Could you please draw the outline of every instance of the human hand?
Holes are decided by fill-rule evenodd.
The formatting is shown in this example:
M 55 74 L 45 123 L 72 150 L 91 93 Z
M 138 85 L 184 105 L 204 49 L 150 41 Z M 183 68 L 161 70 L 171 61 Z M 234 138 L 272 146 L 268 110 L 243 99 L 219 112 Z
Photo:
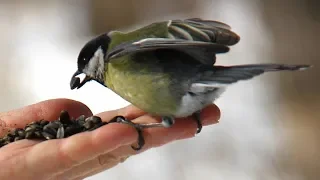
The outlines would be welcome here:
M 176 140 L 184 139 L 193 137 L 197 129 L 196 123 L 189 118 L 178 119 L 172 127 L 168 128 L 158 128 L 144 129 L 144 135 L 146 143 L 142 150 L 136 152 L 130 147 L 137 142 L 137 133 L 135 129 L 125 124 L 111 123 L 89 132 L 80 133 L 64 139 L 57 139 L 40 142 L 33 140 L 22 140 L 12 143 L 0 148 L 0 179 L 5 180 L 25 179 L 42 180 L 57 179 L 61 180 L 66 179 L 83 179 L 113 167 L 126 160 L 129 156 L 146 151 L 148 149 L 161 146 Z M 62 110 L 67 110 L 72 117 L 77 117 L 81 115 L 90 116 L 93 114 L 86 105 L 76 101 L 65 99 L 54 99 L 35 104 L 16 110 L 4 113 L 0 113 L 0 119 L 8 125 L 15 125 L 15 128 L 19 127 L 23 128 L 26 124 L 36 120 L 44 119 L 49 121 L 55 120 Z M 103 112 L 96 115 L 101 117 L 103 121 L 110 121 L 114 116 L 121 115 L 132 120 L 136 123 L 158 122 L 159 120 L 148 115 L 144 112 L 131 105 L 117 110 Z M 203 110 L 201 114 L 203 125 L 208 125 L 217 123 L 220 116 L 220 112 L 217 106 L 211 105 Z M 2 137 L 4 132 L 0 131 Z

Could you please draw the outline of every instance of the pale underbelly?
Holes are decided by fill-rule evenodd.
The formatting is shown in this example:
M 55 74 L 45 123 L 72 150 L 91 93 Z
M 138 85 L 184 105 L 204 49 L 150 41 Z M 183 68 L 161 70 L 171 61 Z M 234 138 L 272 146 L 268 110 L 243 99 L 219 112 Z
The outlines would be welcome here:
M 175 113 L 174 116 L 177 117 L 186 117 L 192 115 L 193 113 L 203 109 L 205 107 L 213 103 L 225 90 L 225 88 L 219 88 L 209 93 L 201 94 L 194 96 L 187 94 L 182 98 L 180 105 L 178 109 Z

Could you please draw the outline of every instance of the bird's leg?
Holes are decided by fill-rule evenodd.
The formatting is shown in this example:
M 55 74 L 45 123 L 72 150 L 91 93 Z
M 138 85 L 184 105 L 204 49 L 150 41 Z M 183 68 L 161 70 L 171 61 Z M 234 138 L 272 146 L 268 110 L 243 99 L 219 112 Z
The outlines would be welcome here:
M 154 123 L 138 124 L 134 123 L 131 121 L 122 116 L 116 116 L 111 120 L 107 123 L 119 123 L 126 124 L 135 128 L 138 133 L 138 147 L 131 147 L 135 150 L 139 150 L 144 146 L 145 142 L 143 135 L 142 130 L 146 128 L 165 127 L 167 128 L 172 126 L 175 122 L 175 120 L 173 117 L 165 116 L 162 117 L 162 122 L 160 123 Z
M 109 123 L 119 123 L 126 124 L 135 128 L 138 134 L 138 145 L 137 147 L 131 146 L 132 148 L 133 149 L 137 151 L 141 149 L 144 146 L 145 142 L 143 135 L 142 130 L 143 129 L 141 125 L 140 127 L 140 124 L 136 124 L 122 116 L 117 116 L 115 117 L 108 122 Z
M 160 127 L 164 127 L 168 128 L 172 126 L 175 122 L 175 121 L 174 117 L 167 116 L 163 116 L 162 119 L 161 123 L 154 123 L 140 124 L 142 128 L 149 128 Z
M 198 111 L 194 113 L 193 114 L 192 116 L 195 121 L 196 121 L 197 125 L 197 130 L 196 134 L 200 133 L 202 129 L 201 115 L 201 111 Z

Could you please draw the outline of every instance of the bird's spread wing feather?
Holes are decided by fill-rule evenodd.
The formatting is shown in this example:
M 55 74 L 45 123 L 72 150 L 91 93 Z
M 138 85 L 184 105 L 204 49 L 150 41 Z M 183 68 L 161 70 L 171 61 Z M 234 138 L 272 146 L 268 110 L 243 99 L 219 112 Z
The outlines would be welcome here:
M 197 41 L 189 41 L 176 39 L 154 38 L 150 38 L 148 39 L 144 39 L 136 42 L 128 43 L 121 44 L 117 46 L 111 51 L 108 53 L 107 58 L 110 59 L 119 57 L 133 53 L 163 49 L 172 49 L 180 51 L 190 55 L 201 63 L 204 64 L 212 65 L 212 60 L 214 59 L 214 55 L 218 53 L 224 53 L 229 51 L 228 47 L 224 45 L 212 43 Z M 210 56 L 208 55 L 210 52 Z
M 191 55 L 197 62 L 204 64 L 213 65 L 215 62 L 215 57 L 217 53 L 225 53 L 229 51 L 228 45 L 229 46 L 236 44 L 239 40 L 239 36 L 230 30 L 230 26 L 220 22 L 199 19 L 194 17 L 193 19 L 179 20 L 173 20 L 167 21 L 167 37 L 156 38 L 151 36 L 137 40 L 124 42 L 112 48 L 107 55 L 107 61 L 111 61 L 111 60 L 122 56 L 145 51 L 151 51 L 161 49 L 173 49 Z M 145 32 L 152 32 L 146 27 Z M 157 26 L 149 26 L 148 27 L 154 28 Z
M 261 64 L 257 65 L 242 65 L 226 67 L 227 66 L 215 66 L 213 70 L 209 68 L 209 70 L 204 72 L 200 79 L 198 79 L 191 84 L 190 91 L 195 93 L 200 92 L 204 92 L 215 88 L 219 88 L 236 82 L 240 80 L 247 80 L 259 75 L 263 74 L 264 72 L 277 71 L 290 71 L 303 70 L 311 67 L 307 65 L 293 65 L 273 64 Z
M 206 25 L 220 28 L 225 29 L 231 30 L 231 27 L 228 25 L 224 23 L 218 21 L 210 20 L 204 20 L 200 18 L 190 18 L 185 20 L 186 21 L 188 21 L 198 23 L 205 24 L 206 24 Z
M 175 39 L 180 39 L 197 41 L 210 42 L 226 45 L 230 46 L 235 44 L 239 42 L 240 38 L 237 34 L 232 31 L 230 26 L 226 24 L 216 21 L 204 20 L 196 18 L 191 19 L 181 20 L 173 20 L 169 23 L 168 27 L 169 37 Z

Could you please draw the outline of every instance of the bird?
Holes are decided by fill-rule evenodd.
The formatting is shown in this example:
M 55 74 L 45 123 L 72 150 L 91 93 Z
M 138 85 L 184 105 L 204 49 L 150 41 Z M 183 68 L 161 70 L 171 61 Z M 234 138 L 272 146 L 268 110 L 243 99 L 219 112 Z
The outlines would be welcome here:
M 245 80 L 249 80 L 266 72 L 287 71 L 295 71 L 308 69 L 311 65 L 299 64 L 294 65 L 269 63 L 259 64 L 249 64 L 226 66 L 216 65 L 216 55 L 228 53 L 231 47 L 240 41 L 240 36 L 232 30 L 231 26 L 223 22 L 198 18 L 181 19 L 157 21 L 128 32 L 113 30 L 100 34 L 88 41 L 81 49 L 77 59 L 77 71 L 71 76 L 70 86 L 71 90 L 81 88 L 84 84 L 92 80 L 109 89 L 133 105 L 153 116 L 161 117 L 161 122 L 155 123 L 136 124 L 121 116 L 114 117 L 109 123 L 122 123 L 135 127 L 138 133 L 138 147 L 131 147 L 138 151 L 144 146 L 145 142 L 141 131 L 146 128 L 162 127 L 169 128 L 175 123 L 175 119 L 192 116 L 197 125 L 197 134 L 201 132 L 202 126 L 200 114 L 202 109 L 211 104 L 223 94 L 229 85 Z M 82 74 L 86 75 L 82 80 L 78 77 Z

